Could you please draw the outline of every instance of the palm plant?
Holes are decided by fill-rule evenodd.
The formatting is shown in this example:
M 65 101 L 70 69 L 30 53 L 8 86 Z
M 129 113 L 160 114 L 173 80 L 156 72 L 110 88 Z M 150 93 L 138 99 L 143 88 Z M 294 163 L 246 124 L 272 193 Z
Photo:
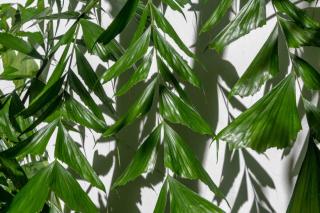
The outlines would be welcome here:
M 218 204 L 223 200 L 230 206 L 225 195 L 227 191 L 221 190 L 207 172 L 179 129 L 183 128 L 195 134 L 199 134 L 217 144 L 224 140 L 233 151 L 226 150 L 225 166 L 233 162 L 228 157 L 243 156 L 246 167 L 243 180 L 250 178 L 256 198 L 251 209 L 257 211 L 275 211 L 260 190 L 252 166 L 254 160 L 246 148 L 262 153 L 270 147 L 283 148 L 291 147 L 301 129 L 301 121 L 296 102 L 296 82 L 310 129 L 307 150 L 287 212 L 319 212 L 319 192 L 320 160 L 318 147 L 320 110 L 308 100 L 305 91 L 320 89 L 320 73 L 298 54 L 304 46 L 319 46 L 320 23 L 304 10 L 288 0 L 274 0 L 269 3 L 273 5 L 277 21 L 274 29 L 246 71 L 229 91 L 217 84 L 231 103 L 238 95 L 242 97 L 256 94 L 263 85 L 277 77 L 278 82 L 258 101 L 236 118 L 230 120 L 230 124 L 216 134 L 206 118 L 199 113 L 185 87 L 195 87 L 200 95 L 205 89 L 198 75 L 187 61 L 187 57 L 201 65 L 200 60 L 181 39 L 165 16 L 165 11 L 168 7 L 184 17 L 184 9 L 193 3 L 185 0 L 140 1 L 136 0 L 125 1 L 111 23 L 104 29 L 105 2 L 97 0 L 84 1 L 38 0 L 29 0 L 22 4 L 1 4 L 0 50 L 3 68 L 0 78 L 14 85 L 14 89 L 1 94 L 0 101 L 0 210 L 6 212 L 62 212 L 68 209 L 80 212 L 98 212 L 99 210 L 76 179 L 81 179 L 102 191 L 107 191 L 105 186 L 74 138 L 73 134 L 83 137 L 84 131 L 88 130 L 100 138 L 95 143 L 108 140 L 115 140 L 120 143 L 118 135 L 137 122 L 144 126 L 143 136 L 139 137 L 140 144 L 124 171 L 112 181 L 111 191 L 121 188 L 146 173 L 159 172 L 162 185 L 154 212 L 195 212 L 225 212 Z M 266 0 L 248 0 L 231 21 L 207 44 L 219 54 L 229 44 L 253 30 L 266 24 Z M 232 0 L 220 0 L 209 19 L 204 23 L 199 33 L 205 33 L 219 24 L 232 5 Z M 213 192 L 216 203 L 206 200 L 184 183 L 186 179 L 203 182 Z M 287 73 L 279 68 L 279 50 L 280 36 L 284 36 L 287 54 L 293 70 Z M 138 87 L 140 92 L 125 112 L 120 112 L 117 101 Z M 116 38 L 132 25 L 134 29 L 128 45 L 123 46 Z M 54 160 L 48 156 L 48 142 L 54 144 Z M 88 57 L 95 56 L 101 65 L 96 68 Z M 148 120 L 153 120 L 152 125 L 148 127 Z M 119 83 L 125 75 L 126 82 Z M 265 201 L 267 207 L 260 204 Z M 116 87 L 116 92 L 109 90 Z

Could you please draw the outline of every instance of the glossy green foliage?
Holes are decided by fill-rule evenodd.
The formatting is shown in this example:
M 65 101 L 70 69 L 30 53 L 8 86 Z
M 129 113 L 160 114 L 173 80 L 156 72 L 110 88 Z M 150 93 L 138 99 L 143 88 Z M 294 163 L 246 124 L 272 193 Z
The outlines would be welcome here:
M 251 107 L 239 116 L 229 125 L 218 134 L 217 138 L 229 142 L 232 147 L 249 147 L 259 152 L 263 152 L 270 147 L 284 148 L 290 146 L 295 139 L 299 130 L 301 129 L 300 119 L 298 113 L 296 105 L 295 88 L 295 83 L 293 75 L 289 75 L 266 95 Z
M 232 89 L 231 95 L 236 95 L 245 96 L 252 95 L 260 90 L 261 86 L 269 79 L 275 76 L 279 71 L 278 47 L 278 30 L 276 25 L 276 27 L 271 34 L 263 46 L 249 66 L 245 72 L 237 82 Z
M 165 205 L 167 197 L 166 193 L 169 193 L 170 197 L 170 212 L 175 213 L 181 212 L 196 213 L 200 212 L 209 213 L 221 213 L 225 212 L 210 202 L 201 197 L 191 190 L 173 178 L 172 177 L 168 177 L 165 182 L 162 189 L 158 200 L 154 212 L 165 212 Z
M 263 26 L 266 22 L 265 1 L 263 0 L 249 0 L 246 4 L 240 11 L 236 18 L 225 27 L 210 43 L 210 47 L 215 49 L 216 51 L 221 52 L 225 47 L 227 45 L 242 36 L 248 33 L 255 28 Z
M 307 145 L 308 146 L 306 154 L 299 173 L 291 199 L 290 203 L 287 210 L 288 213 L 294 213 L 303 211 L 307 213 L 316 212 L 320 212 L 320 186 L 319 182 L 320 174 L 320 153 L 319 149 L 315 144 L 311 136 Z

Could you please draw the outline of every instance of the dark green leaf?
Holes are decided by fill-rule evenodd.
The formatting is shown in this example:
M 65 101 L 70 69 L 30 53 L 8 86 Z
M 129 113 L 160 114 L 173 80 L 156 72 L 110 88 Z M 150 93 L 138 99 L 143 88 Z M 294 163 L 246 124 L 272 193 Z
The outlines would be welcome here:
M 177 34 L 172 26 L 168 21 L 152 3 L 150 5 L 152 13 L 151 11 L 151 13 L 156 23 L 160 29 L 171 37 L 180 48 L 182 50 L 189 56 L 191 57 L 195 57 L 194 55 L 184 43 Z
M 174 71 L 175 72 L 184 80 L 188 82 L 197 87 L 200 87 L 201 85 L 200 81 L 186 61 L 182 58 L 170 44 L 165 40 L 163 36 L 162 36 L 155 30 L 153 30 L 153 41 L 155 44 L 155 46 L 159 52 L 162 57 Z
M 90 109 L 100 120 L 104 121 L 104 118 L 100 109 L 93 99 L 90 94 L 83 85 L 82 83 L 74 73 L 74 72 L 70 70 L 68 75 L 69 75 L 68 81 L 69 79 L 70 86 L 74 92 L 75 91 L 78 94 L 80 98 Z
M 294 71 L 301 77 L 303 81 L 305 86 L 309 89 L 318 90 L 320 89 L 320 73 L 312 66 L 307 62 L 301 58 L 295 55 L 292 55 L 291 57 L 292 59 Z
M 169 177 L 168 180 L 170 196 L 170 212 L 173 213 L 179 213 L 183 212 L 194 213 L 220 213 L 224 211 L 219 208 L 212 203 L 208 201 L 201 197 L 173 178 Z
M 168 193 L 168 182 L 166 179 L 165 182 L 164 182 L 159 195 L 155 208 L 153 212 L 154 213 L 164 213 L 166 208 L 167 197 Z
M 233 87 L 230 95 L 235 95 L 246 96 L 255 94 L 267 80 L 275 76 L 279 71 L 278 45 L 278 28 L 277 25 L 261 49 L 242 76 Z
M 309 16 L 308 16 L 306 12 L 301 9 L 300 9 L 294 4 L 288 0 L 272 0 L 272 2 L 278 11 L 287 15 L 293 20 L 298 23 L 303 27 L 310 28 L 318 28 L 320 27 L 320 23 L 315 20 Z
M 107 96 L 100 82 L 98 77 L 87 60 L 77 47 L 76 49 L 76 56 L 78 72 L 84 82 L 87 86 L 89 90 L 89 92 L 93 91 L 102 102 L 102 103 L 106 105 L 113 114 L 114 110 L 110 100 Z
M 312 138 L 310 137 L 306 154 L 300 170 L 290 202 L 287 211 L 288 213 L 305 212 L 307 213 L 320 212 L 320 185 L 319 181 L 320 175 L 320 151 L 314 143 Z
M 127 0 L 126 4 L 124 6 L 106 30 L 101 34 L 97 40 L 97 42 L 100 42 L 104 44 L 107 44 L 119 34 L 123 30 L 134 15 L 136 11 L 139 1 L 140 0 Z
M 107 82 L 114 78 L 118 76 L 122 73 L 129 68 L 140 59 L 142 58 L 147 51 L 149 46 L 151 32 L 150 28 L 145 31 L 145 32 L 138 40 L 129 47 L 121 58 L 116 61 L 114 65 L 113 65 L 103 74 L 102 79 L 106 82 Z
M 103 136 L 106 137 L 112 136 L 118 132 L 124 127 L 130 124 L 137 119 L 145 115 L 150 109 L 152 105 L 154 97 L 155 89 L 155 87 L 157 83 L 158 78 L 155 78 L 149 85 L 145 90 L 141 96 L 139 98 L 131 107 L 125 115 L 121 116 L 119 120 L 118 120 L 104 132 Z
M 218 134 L 217 138 L 230 143 L 232 147 L 238 148 L 239 147 L 249 147 L 259 152 L 262 152 L 271 147 L 284 148 L 291 145 L 301 127 L 300 121 L 296 105 L 295 86 L 295 81 L 294 77 L 291 73 L 280 83 L 250 108 L 244 112 Z
M 15 213 L 19 212 L 30 213 L 40 212 L 42 209 L 46 201 L 49 194 L 50 188 L 50 184 L 52 180 L 52 173 L 54 165 L 52 164 L 39 172 L 33 177 L 31 179 L 14 198 L 7 213 Z M 37 200 L 35 203 L 35 196 Z
M 44 127 L 26 139 L 18 143 L 18 144 L 2 153 L 8 157 L 17 157 L 24 156 L 28 154 L 36 155 L 40 155 L 43 154 L 46 148 L 48 141 L 49 141 L 52 134 L 55 129 L 57 124 L 57 120 L 55 120 Z
M 211 129 L 207 122 L 206 122 L 196 110 L 180 98 L 171 92 L 163 86 L 160 89 L 160 112 L 163 117 L 169 121 L 173 123 L 178 123 L 184 125 L 188 127 L 194 131 L 203 134 L 211 135 L 213 134 Z
M 226 13 L 227 11 L 231 6 L 233 1 L 231 0 L 221 0 L 219 3 L 219 4 L 212 14 L 202 27 L 200 32 L 205 32 L 209 31 L 212 27 L 218 23 Z
M 88 181 L 93 185 L 101 189 L 101 190 L 105 190 L 103 183 L 101 181 L 85 157 L 80 150 L 76 143 L 71 137 L 68 133 L 68 132 L 62 124 L 61 121 L 59 124 L 58 131 L 55 148 L 55 157 L 66 163 L 68 165 L 74 170 L 82 177 Z
M 120 96 L 124 94 L 128 91 L 134 86 L 138 83 L 146 79 L 148 76 L 152 62 L 153 51 L 151 51 L 146 57 L 142 63 L 134 72 L 128 82 L 121 87 L 116 93 L 115 95 Z
M 117 179 L 113 185 L 113 189 L 114 188 L 118 186 L 122 186 L 133 180 L 145 172 L 146 172 L 154 167 L 153 163 L 155 162 L 154 160 L 156 157 L 157 146 L 160 141 L 160 140 L 162 125 L 159 125 L 148 137 L 142 144 L 137 151 L 134 156 L 131 162 L 121 176 L 117 178 Z
M 145 6 L 144 6 L 142 14 L 140 17 L 140 19 L 136 30 L 130 43 L 131 44 L 135 43 L 141 36 L 145 30 L 147 26 L 147 24 L 149 20 L 148 18 L 150 14 L 149 10 L 149 6 L 147 5 Z
M 283 18 L 279 16 L 278 15 L 278 19 L 281 24 L 284 33 L 289 47 L 297 48 L 303 46 L 320 46 L 320 38 L 319 40 L 320 34 L 320 29 L 318 28 L 309 28 L 303 27 L 299 25 L 295 22 L 291 20 Z
M 54 85 L 48 86 L 46 85 L 38 96 L 29 104 L 28 108 L 27 108 L 20 113 L 18 114 L 26 117 L 28 117 L 34 114 L 41 109 L 47 104 L 54 99 L 61 89 L 64 79 L 65 78 L 60 78 L 58 81 L 53 84 Z
M 210 44 L 210 47 L 215 49 L 217 52 L 221 52 L 225 47 L 225 46 L 244 35 L 248 33 L 255 28 L 263 26 L 266 22 L 265 0 L 249 0 L 243 7 L 237 15 L 235 19 L 226 26 L 213 40 Z
M 64 107 L 63 105 L 64 111 L 63 116 L 67 119 L 73 121 L 91 129 L 93 129 L 98 132 L 103 132 L 107 129 L 105 122 L 96 117 L 93 113 L 86 108 L 84 106 L 69 95 L 65 93 L 65 98 Z
M 308 124 L 310 129 L 310 133 L 312 137 L 315 137 L 320 143 L 320 109 L 311 103 L 307 100 L 303 98 L 304 108 L 305 108 Z
M 182 177 L 192 179 L 198 179 L 207 184 L 211 191 L 221 198 L 225 197 L 224 196 L 205 170 L 202 166 L 200 161 L 196 157 L 189 147 L 185 143 L 181 137 L 168 125 L 164 123 L 163 127 L 164 131 L 164 163 L 166 167 L 170 169 L 176 174 Z

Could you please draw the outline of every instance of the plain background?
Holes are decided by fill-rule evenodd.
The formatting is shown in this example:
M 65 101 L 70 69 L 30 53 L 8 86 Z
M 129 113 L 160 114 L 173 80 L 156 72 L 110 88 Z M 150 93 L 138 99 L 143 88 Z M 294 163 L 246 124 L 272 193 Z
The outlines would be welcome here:
M 205 5 L 194 2 L 193 9 L 199 11 L 193 12 L 188 5 L 184 11 L 186 18 L 174 11 L 167 9 L 165 15 L 186 44 L 193 50 L 205 67 L 205 72 L 200 65 L 188 59 L 203 82 L 206 94 L 191 87 L 187 86 L 186 90 L 191 96 L 192 102 L 214 129 L 216 133 L 228 124 L 228 111 L 222 91 L 230 89 L 237 79 L 244 72 L 267 38 L 275 25 L 274 10 L 269 2 L 267 8 L 268 24 L 235 41 L 226 48 L 223 53 L 219 54 L 212 50 L 206 50 L 206 46 L 210 40 L 228 21 L 234 17 L 232 12 L 213 31 L 199 36 L 199 26 L 210 14 L 217 5 L 210 1 Z M 84 152 L 103 181 L 107 189 L 107 194 L 88 186 L 86 182 L 80 181 L 83 187 L 89 194 L 96 204 L 100 206 L 101 212 L 106 212 L 108 208 L 112 212 L 152 212 L 163 180 L 161 174 L 155 172 L 151 175 L 145 176 L 115 191 L 109 192 L 111 181 L 120 174 L 132 158 L 136 148 L 152 125 L 152 119 L 148 119 L 127 128 L 119 134 L 118 145 L 113 141 L 101 141 L 94 147 L 94 142 L 100 136 L 87 130 L 83 132 L 84 140 L 78 134 L 72 134 L 75 140 L 84 144 Z M 202 161 L 205 168 L 216 183 L 222 182 L 222 190 L 226 191 L 227 198 L 234 212 L 249 212 L 257 195 L 248 176 L 244 176 L 245 171 L 249 171 L 244 158 L 238 154 L 233 156 L 226 149 L 225 143 L 221 141 L 218 153 L 215 143 L 211 144 L 207 138 L 195 135 L 183 128 L 179 131 Z M 292 149 L 280 150 L 270 149 L 263 155 L 258 155 L 254 151 L 248 150 L 253 159 L 249 159 L 253 174 L 260 183 L 261 192 L 266 198 L 260 199 L 262 207 L 268 205 L 265 200 L 269 202 L 275 212 L 285 212 L 293 189 L 297 173 L 301 164 L 301 158 L 304 154 L 303 145 L 308 132 L 305 116 L 302 116 L 302 123 L 303 129 L 299 134 L 297 140 Z M 234 117 L 242 111 L 249 107 L 259 99 L 267 89 L 263 88 L 254 97 L 238 98 L 227 106 Z M 141 93 L 143 86 L 139 86 L 133 92 L 116 101 L 115 106 L 120 113 L 124 113 L 137 96 Z M 113 17 L 119 10 L 125 1 L 104 1 L 103 6 L 110 15 L 103 18 L 103 28 L 107 27 Z M 198 191 L 204 197 L 209 200 L 213 200 L 213 194 L 204 184 L 187 181 L 191 188 Z M 290 69 L 284 46 L 280 44 L 279 50 L 282 69 L 283 73 Z M 309 48 L 302 54 L 311 61 L 313 65 L 319 68 L 319 61 L 313 56 L 319 52 L 314 48 Z M 134 24 L 132 23 L 119 39 L 125 47 L 130 40 Z M 97 57 L 86 55 L 91 64 L 95 68 L 109 65 L 101 63 Z M 13 88 L 8 82 L 0 81 L 0 88 L 5 91 L 9 91 Z M 48 146 L 49 154 L 52 160 L 54 145 L 54 137 Z M 113 97 L 113 85 L 109 84 L 104 86 L 110 96 Z M 69 24 L 65 23 L 60 25 L 59 33 L 64 33 Z M 219 206 L 229 213 L 231 209 L 222 201 Z M 0 0 L 0 3 L 22 3 L 26 1 L 11 0 L 13 1 Z M 121 85 L 129 76 L 123 76 L 116 84 Z M 235 1 L 233 11 L 238 11 L 240 3 Z M 108 123 L 113 123 L 112 119 L 108 119 Z M 119 150 L 120 156 L 116 157 Z M 157 68 L 153 65 L 152 70 Z

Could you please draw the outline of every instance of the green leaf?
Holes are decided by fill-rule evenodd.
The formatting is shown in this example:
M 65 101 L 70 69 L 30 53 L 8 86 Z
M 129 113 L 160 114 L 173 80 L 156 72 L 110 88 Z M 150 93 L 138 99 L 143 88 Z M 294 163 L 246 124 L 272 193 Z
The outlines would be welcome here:
M 168 83 L 172 84 L 172 85 L 178 93 L 180 97 L 184 99 L 184 100 L 188 100 L 187 94 L 186 93 L 182 88 L 180 85 L 179 81 L 176 78 L 171 72 L 170 70 L 162 60 L 161 58 L 157 56 L 157 65 L 162 77 L 163 77 L 164 81 L 168 82 Z
M 163 127 L 164 131 L 164 163 L 166 167 L 170 169 L 176 174 L 184 178 L 194 179 L 198 179 L 207 184 L 211 191 L 215 193 L 219 197 L 223 198 L 224 196 L 217 186 L 212 180 L 209 175 L 204 169 L 199 161 L 191 150 L 185 143 L 181 137 L 168 125 L 164 123 Z
M 76 211 L 81 212 L 96 213 L 99 211 L 94 204 L 83 190 L 77 181 L 72 177 L 70 173 L 61 166 L 58 162 L 54 162 L 53 165 L 54 168 L 52 172 L 52 179 L 51 188 L 59 198 L 60 198 L 65 202 L 67 206 Z M 34 200 L 34 195 L 33 198 Z
M 149 27 L 145 32 L 138 40 L 129 47 L 121 58 L 116 61 L 114 65 L 113 65 L 102 75 L 102 79 L 106 82 L 107 82 L 114 78 L 118 76 L 122 73 L 129 68 L 140 59 L 142 58 L 147 51 L 149 46 L 150 40 L 151 31 Z
M 82 101 L 83 101 L 85 105 L 89 107 L 89 108 L 95 115 L 98 118 L 102 121 L 104 121 L 104 118 L 101 111 L 99 107 L 95 102 L 88 91 L 86 89 L 82 83 L 74 73 L 71 69 L 68 74 L 68 79 L 71 89 L 77 93 Z
M 301 58 L 297 56 L 292 54 L 291 58 L 292 58 L 293 67 L 296 73 L 301 77 L 303 81 L 305 86 L 309 89 L 318 90 L 320 89 L 320 73 L 312 66 L 307 62 Z
M 21 115 L 25 117 L 28 117 L 34 114 L 44 107 L 44 106 L 52 101 L 57 95 L 60 91 L 63 83 L 64 82 L 64 78 L 65 77 L 61 78 L 56 82 L 53 85 L 49 86 L 46 85 L 38 96 L 33 100 L 32 101 L 27 108 L 19 113 L 19 115 Z
M 158 31 L 154 29 L 153 32 L 153 41 L 155 45 L 156 48 L 159 52 L 162 57 L 175 72 L 184 80 L 188 82 L 197 87 L 200 87 L 201 85 L 200 81 L 186 61 L 182 58 L 170 44 L 160 35 Z
M 159 196 L 154 210 L 153 213 L 164 213 L 166 208 L 167 197 L 168 193 L 168 183 L 167 178 L 163 184 L 162 188 L 161 188 Z
M 70 120 L 80 124 L 88 128 L 93 129 L 98 132 L 103 132 L 107 129 L 105 122 L 96 117 L 93 113 L 86 108 L 84 106 L 69 95 L 65 93 L 65 100 L 63 108 L 64 110 L 63 116 L 68 120 Z
M 25 41 L 24 40 L 13 35 L 5 32 L 1 32 L 0 35 L 0 44 L 9 49 L 16 50 L 20 52 L 35 58 L 41 59 L 42 58 L 40 54 L 30 45 Z
M 188 127 L 194 131 L 202 134 L 213 135 L 211 128 L 208 124 L 194 108 L 189 105 L 184 101 L 180 98 L 171 92 L 163 86 L 160 89 L 160 112 L 163 117 L 172 123 L 176 123 L 184 125 Z
M 83 39 L 89 51 L 93 49 L 96 41 L 103 31 L 103 28 L 96 24 L 85 19 L 81 19 L 80 22 L 82 28 L 83 34 Z M 96 45 L 98 45 L 97 43 Z
M 291 73 L 266 95 L 257 102 L 250 108 L 244 112 L 218 134 L 217 138 L 225 141 L 231 144 L 231 146 L 235 148 L 244 147 L 249 147 L 259 152 L 262 152 L 271 147 L 284 148 L 291 145 L 301 127 L 300 121 L 296 105 L 295 86 L 295 81 L 294 77 Z
M 101 100 L 103 104 L 105 104 L 112 113 L 116 112 L 115 111 L 112 105 L 110 100 L 107 96 L 100 82 L 98 77 L 87 60 L 77 47 L 75 50 L 76 54 L 77 67 L 79 75 L 80 75 L 84 82 L 87 86 L 89 90 L 89 92 L 93 91 L 96 96 Z
M 137 151 L 134 156 L 131 162 L 125 170 L 120 177 L 118 177 L 112 187 L 113 188 L 120 186 L 122 186 L 135 179 L 142 174 L 153 168 L 155 160 L 154 159 L 156 158 L 157 146 L 160 141 L 160 140 L 162 125 L 159 125 L 148 137 L 142 144 Z
M 279 73 L 279 69 L 278 46 L 278 28 L 277 25 L 261 49 L 242 76 L 233 87 L 230 95 L 235 95 L 246 96 L 255 94 L 261 87 L 265 82 L 273 77 Z
M 66 31 L 55 45 L 50 51 L 49 55 L 53 55 L 58 49 L 60 47 L 63 45 L 68 44 L 70 44 L 74 37 L 74 35 L 76 31 L 78 24 L 77 26 L 77 22 L 74 22 L 76 23 L 72 25 L 67 32 Z
M 105 31 L 101 34 L 97 40 L 97 42 L 104 43 L 102 44 L 107 44 L 119 34 L 126 26 L 134 15 L 136 11 L 139 1 L 140 0 L 127 0 L 126 4 L 124 6 L 112 22 Z
M 320 175 L 320 151 L 314 143 L 312 137 L 310 137 L 306 154 L 300 170 L 290 202 L 287 211 L 289 213 L 304 212 L 309 213 L 316 212 L 320 212 L 320 185 L 319 181 Z
M 235 19 L 231 22 L 214 38 L 212 42 L 210 42 L 210 47 L 215 49 L 217 52 L 221 52 L 225 47 L 225 46 L 244 35 L 245 35 L 255 28 L 263 26 L 266 22 L 265 0 L 249 0 L 243 7 L 237 15 Z
M 320 29 L 318 28 L 309 28 L 303 27 L 299 25 L 295 22 L 291 20 L 278 16 L 278 19 L 280 23 L 286 38 L 288 46 L 293 48 L 297 48 L 303 46 L 320 46 L 320 40 L 318 39 L 320 36 Z
M 170 212 L 173 213 L 179 213 L 183 212 L 194 213 L 220 213 L 224 211 L 219 208 L 212 203 L 208 201 L 201 197 L 173 178 L 169 177 L 168 180 L 170 196 Z
M 302 26 L 308 28 L 318 28 L 320 27 L 320 23 L 308 15 L 307 14 L 306 12 L 301 9 L 300 9 L 294 4 L 288 0 L 272 0 L 273 5 L 275 6 L 278 11 L 287 15 L 293 20 L 298 23 Z
M 231 7 L 233 1 L 231 0 L 221 0 L 218 5 L 217 7 L 209 18 L 202 27 L 200 31 L 201 32 L 206 32 L 208 31 L 215 25 L 219 22 L 221 21 L 222 17 L 226 14 L 227 10 Z
M 148 25 L 150 24 L 150 20 L 148 19 L 150 14 L 149 7 L 148 5 L 145 5 L 143 9 L 143 11 L 140 17 L 140 18 L 139 22 L 132 39 L 130 42 L 130 46 L 138 40 L 141 36 L 145 30 Z
M 131 77 L 128 82 L 121 87 L 116 93 L 115 95 L 119 96 L 123 95 L 128 91 L 134 86 L 140 82 L 146 80 L 148 76 L 151 67 L 152 61 L 153 51 L 151 51 L 146 57 L 140 66 L 136 69 Z
M 304 108 L 306 112 L 307 119 L 310 130 L 310 133 L 312 137 L 315 137 L 320 143 L 320 109 L 311 103 L 307 100 L 303 98 Z
M 2 138 L 6 138 L 13 142 L 17 141 L 18 134 L 15 130 L 10 120 L 9 113 L 10 106 L 12 98 L 13 97 L 11 97 L 7 99 L 4 104 L 0 110 L 0 137 Z
M 51 165 L 43 169 L 30 179 L 28 183 L 22 188 L 14 198 L 7 213 L 15 213 L 19 212 L 30 213 L 40 212 L 42 209 L 46 201 L 49 194 L 50 188 L 50 184 L 52 180 L 52 172 L 55 164 L 51 164 Z M 36 197 L 36 202 L 35 200 Z
M 101 190 L 105 190 L 105 188 L 103 184 L 85 157 L 80 150 L 76 143 L 71 137 L 68 133 L 68 132 L 62 124 L 60 121 L 58 128 L 58 132 L 55 147 L 55 157 L 66 163 L 68 165 L 82 177 L 88 181 L 93 185 L 101 189 Z
M 118 132 L 124 127 L 130 124 L 134 121 L 143 116 L 149 111 L 152 105 L 154 97 L 155 89 L 156 84 L 158 79 L 156 77 L 148 86 L 143 93 L 139 98 L 131 107 L 128 111 L 127 113 L 122 116 L 111 126 L 104 132 L 103 136 L 105 137 L 109 137 L 117 133 Z
M 177 34 L 172 26 L 168 21 L 160 12 L 152 3 L 150 3 L 151 13 L 157 25 L 160 29 L 171 37 L 179 47 L 182 50 L 189 56 L 191 57 L 195 57 L 195 56 L 184 43 Z
M 43 154 L 50 139 L 57 125 L 57 120 L 55 120 L 44 127 L 42 128 L 31 136 L 15 145 L 15 146 L 3 152 L 3 156 L 4 155 L 8 157 L 20 157 L 25 156 L 28 154 L 36 155 L 40 155 Z

